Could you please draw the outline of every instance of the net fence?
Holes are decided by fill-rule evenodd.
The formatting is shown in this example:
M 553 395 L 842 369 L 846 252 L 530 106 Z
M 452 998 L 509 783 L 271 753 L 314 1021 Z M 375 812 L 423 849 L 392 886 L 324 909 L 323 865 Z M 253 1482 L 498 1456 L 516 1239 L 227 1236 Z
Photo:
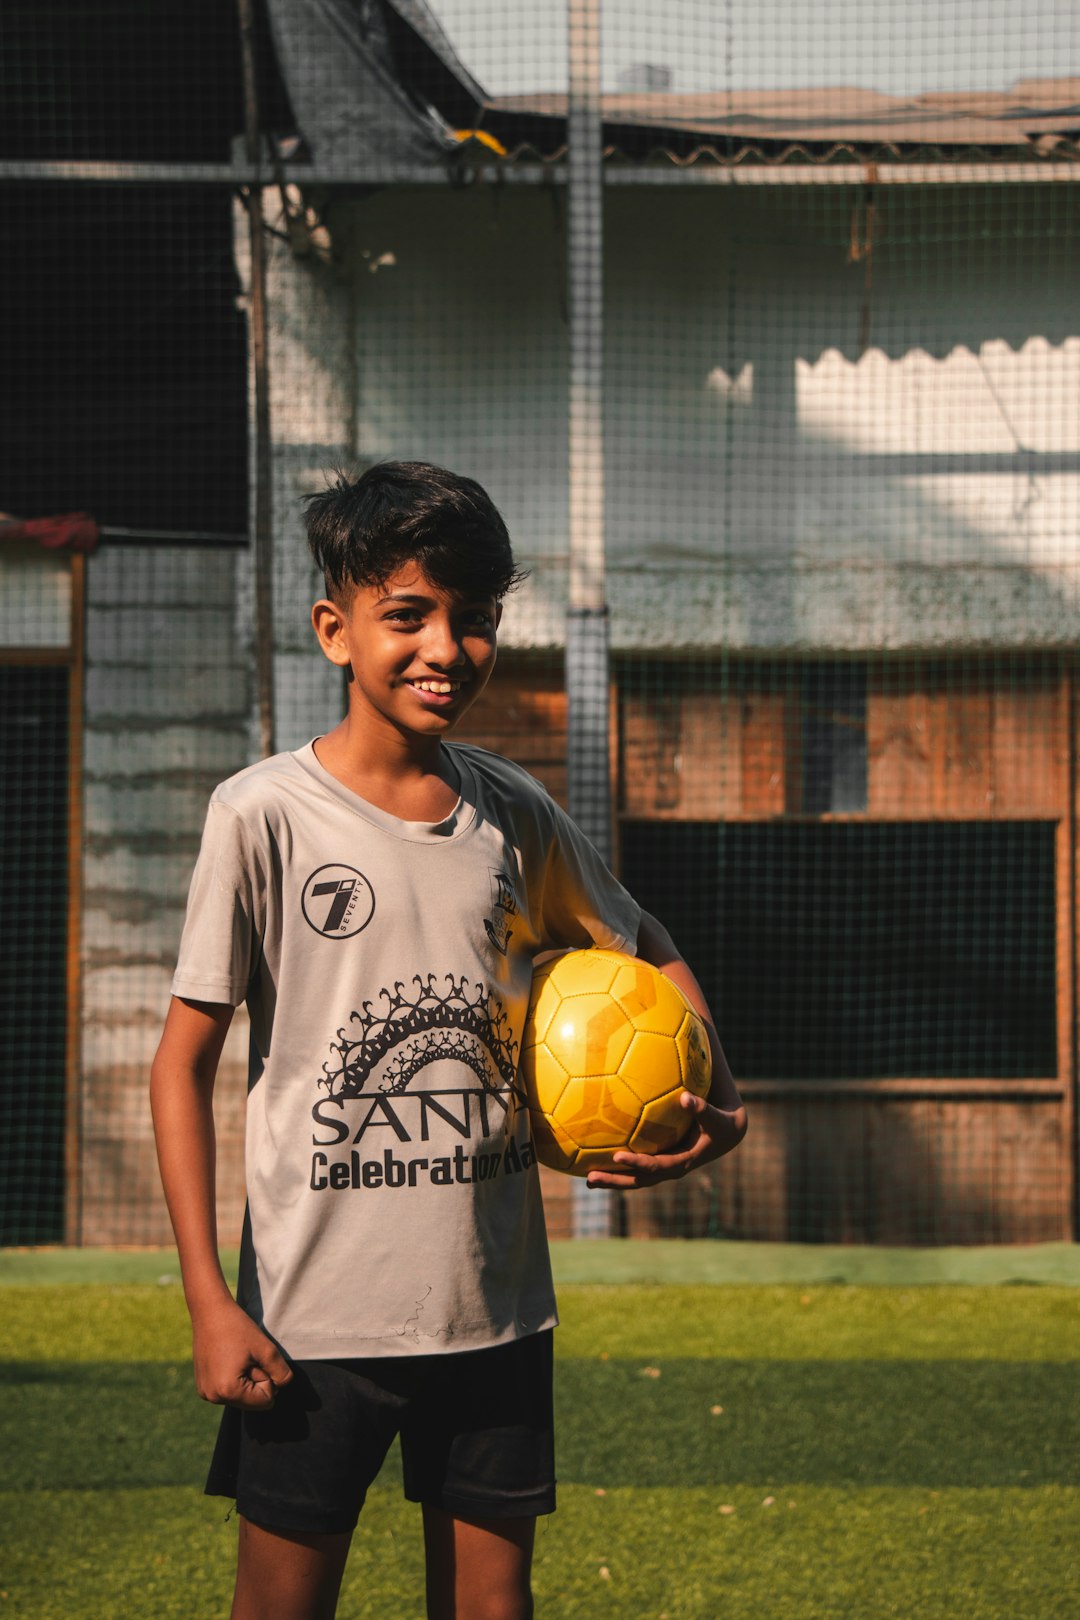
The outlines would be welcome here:
M 0 214 L 3 249 L 0 547 L 3 941 L 0 947 L 0 1243 L 152 1244 L 168 1240 L 145 1098 L 207 799 L 215 784 L 271 748 L 297 748 L 341 718 L 345 689 L 313 644 L 306 614 L 317 587 L 302 540 L 301 501 L 335 466 L 355 471 L 387 458 L 431 460 L 480 479 L 504 513 L 528 580 L 507 602 L 497 674 L 460 734 L 519 760 L 570 808 L 638 898 L 666 924 L 703 983 L 752 1122 L 736 1155 L 682 1182 L 623 1199 L 586 1194 L 569 1178 L 544 1178 L 551 1233 L 915 1244 L 1031 1242 L 1073 1237 L 1076 1217 L 1077 660 L 1080 523 L 1080 12 L 1062 0 L 827 1 L 613 0 L 498 7 L 485 0 L 10 1 L 0 17 Z M 228 1038 L 219 1099 L 222 1236 L 235 1238 L 243 1211 L 243 1017 Z

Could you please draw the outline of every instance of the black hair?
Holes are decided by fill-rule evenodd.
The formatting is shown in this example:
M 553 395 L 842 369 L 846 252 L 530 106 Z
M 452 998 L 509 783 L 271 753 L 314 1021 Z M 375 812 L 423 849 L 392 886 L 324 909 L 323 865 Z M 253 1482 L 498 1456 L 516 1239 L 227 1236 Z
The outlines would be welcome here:
M 439 588 L 474 598 L 501 598 L 525 577 L 516 567 L 506 524 L 485 490 L 476 481 L 425 462 L 385 462 L 376 464 L 355 479 L 341 472 L 325 490 L 305 497 L 308 545 L 324 576 L 327 594 L 340 602 L 358 585 L 381 585 L 406 564 L 413 561 Z

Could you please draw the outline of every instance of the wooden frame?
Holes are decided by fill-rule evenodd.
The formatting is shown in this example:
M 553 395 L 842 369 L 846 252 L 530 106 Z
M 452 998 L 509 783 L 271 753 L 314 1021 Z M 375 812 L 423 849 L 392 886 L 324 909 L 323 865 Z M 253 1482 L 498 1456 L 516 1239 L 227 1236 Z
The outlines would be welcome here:
M 739 1082 L 747 1101 L 760 1103 L 758 1142 L 732 1164 L 731 1218 L 743 1235 L 784 1237 L 787 1215 L 761 1190 L 798 1144 L 786 1137 L 786 1119 L 796 1132 L 809 1128 L 818 1098 L 841 1107 L 837 1127 L 857 1141 L 884 1105 L 910 1130 L 922 1129 L 954 1153 L 965 1131 L 963 1109 L 1000 1202 L 1002 1241 L 1027 1241 L 1033 1235 L 1058 1238 L 1080 1233 L 1080 1111 L 1077 1104 L 1077 916 L 1080 909 L 1080 877 L 1077 872 L 1077 694 L 1068 655 L 1002 652 L 870 662 L 867 696 L 867 809 L 813 814 L 801 811 L 800 684 L 787 661 L 731 660 L 722 675 L 677 664 L 657 669 L 653 683 L 631 670 L 621 705 L 620 807 L 623 820 L 667 822 L 893 824 L 911 823 L 1040 822 L 1054 830 L 1056 1074 L 1048 1077 L 990 1078 L 904 1077 L 813 1082 L 762 1078 Z M 1024 1167 L 1029 1152 L 1043 1168 L 1038 1209 L 1029 1207 Z M 944 1211 L 941 1220 L 951 1233 L 964 1222 Z M 1052 1137 L 1061 1144 L 1052 1166 L 1045 1145 Z M 969 1230 L 950 1241 L 987 1241 Z
M 78 553 L 71 558 L 71 624 L 69 658 L 68 723 L 68 859 L 67 1028 L 65 1055 L 65 1242 L 74 1246 L 82 1241 L 82 1075 L 81 1054 L 82 946 L 83 756 L 84 752 L 85 688 L 86 558 Z
M 953 1100 L 1020 1099 L 1066 1098 L 1069 1090 L 1067 1083 L 1059 1079 L 937 1078 L 931 1077 L 913 1079 L 901 1078 L 814 1081 L 753 1079 L 741 1081 L 738 1089 L 748 1097 L 808 1097 L 835 1096 L 875 1098 L 901 1097 L 920 1100 L 949 1098 Z
M 1080 945 L 1078 939 L 1077 917 L 1080 912 L 1080 874 L 1078 870 L 1077 845 L 1080 832 L 1078 821 L 1078 748 L 1077 705 L 1080 698 L 1076 676 L 1076 657 L 1062 657 L 1062 679 L 1067 707 L 1068 765 L 1067 802 L 1067 888 L 1062 910 L 1069 920 L 1068 939 L 1060 959 L 1066 961 L 1069 978 L 1067 1006 L 1062 1004 L 1059 978 L 1059 1042 L 1068 1044 L 1071 1079 L 1065 1104 L 1065 1113 L 1071 1180 L 1071 1234 L 1074 1241 L 1080 1241 L 1080 1013 L 1076 1002 L 1080 986 Z

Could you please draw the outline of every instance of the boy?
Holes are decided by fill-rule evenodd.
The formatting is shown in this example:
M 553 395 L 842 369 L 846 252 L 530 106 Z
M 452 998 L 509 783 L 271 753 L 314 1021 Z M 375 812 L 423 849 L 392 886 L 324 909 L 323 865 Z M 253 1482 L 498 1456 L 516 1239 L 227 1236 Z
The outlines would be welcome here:
M 492 670 L 502 599 L 518 580 L 504 521 L 475 482 L 421 463 L 382 464 L 311 499 L 307 532 L 327 588 L 311 615 L 323 653 L 348 673 L 347 717 L 325 737 L 240 772 L 214 792 L 191 890 L 172 1003 L 150 1083 L 160 1164 L 192 1319 L 196 1385 L 203 1398 L 226 1406 L 206 1490 L 236 1497 L 241 1526 L 233 1620 L 321 1620 L 334 1614 L 345 1558 L 364 1496 L 395 1433 L 401 1431 L 406 1496 L 422 1503 L 430 1620 L 524 1620 L 531 1615 L 530 1568 L 536 1515 L 554 1510 L 550 1336 L 556 1317 L 535 1165 L 515 1075 L 535 955 L 594 944 L 640 953 L 679 982 L 709 1023 L 715 1078 L 708 1102 L 684 1094 L 689 1134 L 679 1150 L 655 1159 L 622 1153 L 590 1185 L 630 1188 L 681 1175 L 738 1145 L 746 1120 L 697 984 L 663 928 L 641 912 L 570 821 L 527 773 L 489 752 L 443 740 L 481 692 Z M 212 1099 L 215 1071 L 234 1007 L 246 999 L 252 1025 L 246 1150 L 248 1207 L 235 1303 L 216 1257 Z

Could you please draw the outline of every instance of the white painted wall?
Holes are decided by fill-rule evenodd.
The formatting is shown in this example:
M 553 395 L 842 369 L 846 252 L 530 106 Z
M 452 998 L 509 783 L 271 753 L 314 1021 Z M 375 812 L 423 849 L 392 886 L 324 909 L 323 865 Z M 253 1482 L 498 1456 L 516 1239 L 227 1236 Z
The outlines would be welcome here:
M 1068 263 L 1070 200 L 1060 189 L 1038 201 L 1030 190 L 955 188 L 887 196 L 880 205 L 867 315 L 866 263 L 848 263 L 854 193 L 610 190 L 606 203 L 607 499 L 613 643 L 619 648 L 844 649 L 1061 644 L 1080 630 L 1076 567 L 1080 514 L 1080 344 L 1076 272 Z M 331 212 L 338 274 L 277 255 L 272 291 L 278 486 L 285 506 L 344 450 L 362 462 L 392 455 L 439 460 L 482 479 L 503 509 L 533 580 L 509 605 L 504 640 L 525 647 L 561 644 L 566 534 L 566 362 L 564 197 L 557 189 L 387 190 Z M 303 594 L 297 520 L 283 510 L 277 529 L 292 570 L 277 632 L 291 682 L 311 660 L 292 598 Z M 859 333 L 868 315 L 870 346 L 859 356 Z

